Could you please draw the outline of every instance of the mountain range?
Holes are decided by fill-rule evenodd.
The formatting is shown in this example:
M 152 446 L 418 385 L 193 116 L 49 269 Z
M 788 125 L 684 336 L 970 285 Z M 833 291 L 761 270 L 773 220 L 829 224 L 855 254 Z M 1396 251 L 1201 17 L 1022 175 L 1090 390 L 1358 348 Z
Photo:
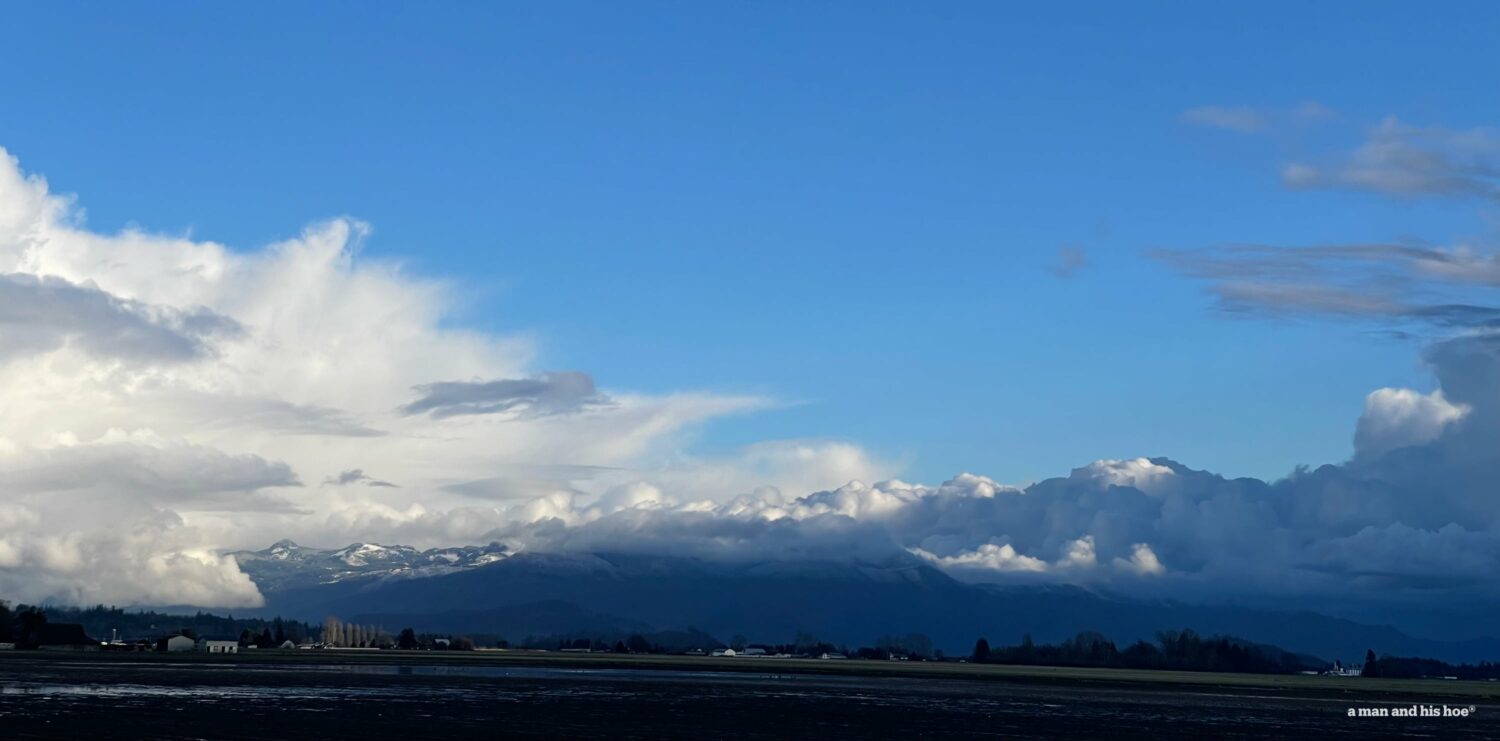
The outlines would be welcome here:
M 365 543 L 355 543 L 339 549 L 320 549 L 301 546 L 290 540 L 281 540 L 262 550 L 230 553 L 262 591 L 277 591 L 356 580 L 361 581 L 432 577 L 490 564 L 507 557 L 506 548 L 500 544 L 438 548 L 421 551 L 408 546 L 388 546 Z
M 996 645 L 1017 643 L 1027 634 L 1039 642 L 1058 641 L 1082 631 L 1100 631 L 1121 644 L 1153 637 L 1158 631 L 1190 628 L 1204 634 L 1230 635 L 1332 660 L 1359 661 L 1371 647 L 1381 654 L 1425 656 L 1451 661 L 1492 660 L 1500 656 L 1500 639 L 1442 641 L 1411 636 L 1391 627 L 1359 623 L 1316 613 L 1128 599 L 1070 586 L 1001 586 L 961 582 L 915 558 L 875 563 L 848 561 L 800 561 L 716 562 L 690 558 L 617 553 L 509 553 L 500 545 L 418 551 L 408 547 L 359 544 L 336 550 L 308 549 L 283 541 L 263 551 L 234 554 L 268 600 L 263 612 L 316 621 L 330 614 L 361 623 L 509 637 L 683 631 L 726 639 L 737 634 L 759 642 L 790 642 L 799 633 L 836 643 L 864 645 L 883 635 L 925 634 L 940 649 L 966 652 L 981 635 Z

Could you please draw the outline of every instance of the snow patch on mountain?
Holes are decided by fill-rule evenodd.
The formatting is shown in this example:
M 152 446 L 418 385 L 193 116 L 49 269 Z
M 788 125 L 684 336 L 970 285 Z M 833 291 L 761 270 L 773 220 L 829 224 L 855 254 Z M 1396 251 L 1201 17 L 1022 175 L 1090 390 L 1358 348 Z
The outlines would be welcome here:
M 445 547 L 420 551 L 410 546 L 354 543 L 339 549 L 324 549 L 302 546 L 285 538 L 262 550 L 228 553 L 261 590 L 278 590 L 358 579 L 395 579 L 434 576 L 483 566 L 501 561 L 510 555 L 505 546 L 497 543 L 481 546 Z

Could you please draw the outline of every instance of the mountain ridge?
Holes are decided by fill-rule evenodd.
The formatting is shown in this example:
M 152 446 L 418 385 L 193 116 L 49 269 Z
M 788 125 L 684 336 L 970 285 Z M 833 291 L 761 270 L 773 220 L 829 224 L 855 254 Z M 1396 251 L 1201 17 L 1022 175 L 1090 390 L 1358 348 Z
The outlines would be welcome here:
M 511 554 L 504 545 L 495 542 L 482 546 L 463 546 L 436 548 L 420 551 L 410 546 L 355 542 L 337 550 L 302 546 L 289 539 L 283 539 L 260 551 L 236 551 L 225 554 L 234 558 L 239 566 L 261 589 L 274 591 L 308 585 L 337 583 L 345 580 L 374 578 L 391 579 L 428 577 L 481 566 L 506 558 Z
M 880 636 L 921 632 L 950 652 L 967 650 L 981 635 L 994 643 L 1017 643 L 1028 634 L 1038 642 L 1056 642 L 1083 631 L 1098 631 L 1123 644 L 1153 637 L 1161 631 L 1189 628 L 1203 634 L 1230 635 L 1307 654 L 1358 662 L 1369 648 L 1383 654 L 1426 656 L 1451 661 L 1492 660 L 1500 656 L 1500 639 L 1445 641 L 1414 637 L 1389 626 L 1371 625 L 1304 610 L 1282 611 L 1226 605 L 1141 601 L 1102 594 L 1072 585 L 1007 586 L 962 582 L 915 558 L 877 563 L 826 560 L 734 562 L 631 553 L 555 553 L 522 551 L 481 563 L 426 573 L 404 572 L 396 576 L 377 570 L 332 580 L 289 580 L 261 583 L 254 564 L 248 570 L 268 599 L 264 610 L 315 621 L 330 614 L 398 616 L 440 629 L 444 612 L 466 631 L 499 633 L 523 605 L 568 604 L 579 616 L 568 625 L 602 619 L 656 630 L 694 628 L 718 636 L 744 635 L 756 641 L 785 642 L 802 632 L 847 645 L 863 645 Z M 481 631 L 486 610 L 493 612 L 496 630 Z M 540 634 L 546 625 L 527 619 L 526 630 Z

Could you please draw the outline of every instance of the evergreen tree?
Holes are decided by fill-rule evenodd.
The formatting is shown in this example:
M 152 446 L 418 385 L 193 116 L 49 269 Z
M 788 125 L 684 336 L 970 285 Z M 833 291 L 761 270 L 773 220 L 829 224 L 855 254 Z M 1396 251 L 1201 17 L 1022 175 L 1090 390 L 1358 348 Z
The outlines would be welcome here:
M 981 637 L 976 642 L 973 652 L 972 658 L 975 663 L 982 663 L 988 660 L 991 652 L 990 645 L 986 638 Z

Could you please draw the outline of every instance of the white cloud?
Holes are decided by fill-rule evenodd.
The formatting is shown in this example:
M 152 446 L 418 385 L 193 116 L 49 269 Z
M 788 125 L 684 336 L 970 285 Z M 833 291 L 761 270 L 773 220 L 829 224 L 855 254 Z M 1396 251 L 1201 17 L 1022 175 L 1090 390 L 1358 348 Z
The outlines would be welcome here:
M 1436 126 L 1423 127 L 1406 124 L 1395 118 L 1387 118 L 1369 132 L 1367 139 L 1354 151 L 1321 164 L 1302 162 L 1288 163 L 1283 169 L 1283 180 L 1287 186 L 1295 188 L 1344 188 L 1404 197 L 1430 196 L 1493 199 L 1500 198 L 1500 134 L 1489 128 L 1454 130 Z
M 953 556 L 937 556 L 921 549 L 912 549 L 915 554 L 948 568 L 978 568 L 1003 572 L 1044 572 L 1050 568 L 1049 564 L 1041 559 L 1020 554 L 1009 544 L 998 545 L 987 543 L 980 545 L 977 549 L 963 552 Z
M 1074 470 L 1071 477 L 1077 480 L 1088 480 L 1101 482 L 1109 485 L 1134 487 L 1148 492 L 1157 484 L 1170 479 L 1176 473 L 1169 467 L 1144 458 L 1136 458 L 1125 460 L 1100 460 L 1082 468 Z
M 1165 568 L 1149 545 L 1144 543 L 1139 543 L 1134 545 L 1129 559 L 1115 558 L 1112 563 L 1118 569 L 1141 575 L 1158 575 L 1165 572 Z
M 1372 392 L 1366 398 L 1364 411 L 1358 422 L 1355 437 L 1356 455 L 1362 457 L 1376 456 L 1398 448 L 1427 443 L 1436 438 L 1448 425 L 1461 419 L 1469 412 L 1469 406 L 1450 404 L 1440 390 L 1425 395 L 1409 389 L 1383 388 Z
M 522 549 L 638 551 L 730 559 L 923 559 L 965 579 L 1037 579 L 1196 595 L 1287 597 L 1357 594 L 1379 576 L 1382 592 L 1441 584 L 1494 593 L 1486 581 L 1449 579 L 1493 560 L 1500 524 L 1492 483 L 1500 478 L 1500 344 L 1470 317 L 1466 335 L 1428 354 L 1441 391 L 1379 390 L 1370 396 L 1357 434 L 1361 454 L 1347 464 L 1299 471 L 1278 482 L 1225 478 L 1161 458 L 1106 459 L 1021 489 L 967 472 L 937 486 L 896 480 L 900 467 L 847 442 L 810 440 L 767 441 L 716 457 L 688 453 L 694 429 L 705 420 L 764 408 L 767 399 L 697 391 L 654 395 L 596 386 L 592 376 L 540 371 L 527 341 L 448 328 L 444 286 L 356 253 L 369 228 L 351 220 L 332 220 L 262 250 L 237 251 L 217 244 L 134 232 L 100 236 L 81 226 L 70 203 L 0 161 L 0 274 L 22 291 L 56 290 L 63 298 L 35 317 L 0 324 L 30 327 L 0 367 L 0 593 L 16 599 L 254 605 L 260 598 L 233 563 L 214 554 L 288 537 L 320 546 L 372 539 L 424 547 L 501 539 Z M 1452 282 L 1485 259 L 1478 253 L 1381 248 L 1341 250 L 1196 266 L 1207 274 L 1298 272 L 1298 260 L 1397 261 L 1406 269 Z M 1386 538 L 1424 551 L 1403 564 Z
M 452 485 L 495 478 L 513 463 L 650 471 L 671 464 L 692 428 L 704 420 L 765 406 L 763 398 L 690 392 L 658 396 L 596 389 L 588 374 L 536 371 L 529 341 L 447 327 L 448 285 L 408 275 L 397 262 L 359 257 L 370 227 L 346 218 L 313 225 L 289 240 L 252 250 L 135 230 L 106 235 L 87 230 L 71 199 L 54 195 L 40 177 L 24 175 L 15 159 L 0 152 L 0 431 L 0 508 L 28 507 L 41 518 L 32 525 L 0 522 L 0 568 L 20 569 L 1 580 L 11 598 L 113 599 L 245 604 L 245 587 L 234 566 L 203 555 L 300 533 L 315 541 L 383 527 L 427 541 L 465 536 L 531 515 L 572 517 L 573 501 L 541 499 L 519 512 L 463 524 L 464 511 L 484 511 L 484 501 Z M 724 482 L 803 486 L 822 462 L 788 460 L 792 473 L 783 479 L 775 461 L 716 463 Z M 170 543 L 114 538 L 121 527 L 151 527 L 169 519 Z M 576 495 L 558 480 L 533 490 L 589 500 L 619 482 L 616 476 Z M 301 486 L 301 482 L 339 481 L 364 470 L 380 471 L 360 486 Z M 835 472 L 860 468 L 827 454 Z M 179 574 L 181 594 L 162 591 Z M 109 573 L 109 586 L 87 574 Z
M 1064 555 L 1058 566 L 1064 568 L 1091 568 L 1097 564 L 1096 550 L 1093 536 L 1086 535 L 1067 544 Z
M 24 599 L 37 595 L 63 603 L 82 604 L 101 602 L 120 604 L 199 604 L 250 608 L 264 603 L 254 584 L 240 571 L 233 560 L 197 546 L 202 534 L 184 526 L 181 519 L 169 512 L 143 512 L 130 519 L 114 521 L 103 527 L 62 532 L 0 530 L 0 593 Z

